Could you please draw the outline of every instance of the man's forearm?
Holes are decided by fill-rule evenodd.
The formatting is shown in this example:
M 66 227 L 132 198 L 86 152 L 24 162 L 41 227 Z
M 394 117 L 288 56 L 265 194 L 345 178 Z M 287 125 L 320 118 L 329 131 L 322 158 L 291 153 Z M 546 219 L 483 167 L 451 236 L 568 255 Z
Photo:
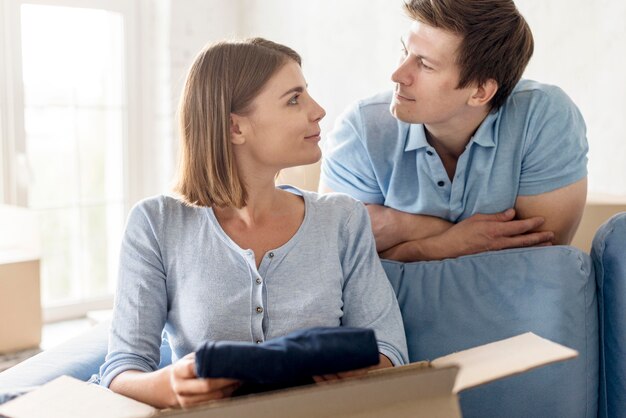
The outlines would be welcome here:
M 544 220 L 540 217 L 518 220 L 514 219 L 515 211 L 511 209 L 497 214 L 477 214 L 456 224 L 440 234 L 400 243 L 380 253 L 381 258 L 407 262 L 414 261 L 439 260 L 490 251 L 539 245 L 550 245 L 554 237 L 554 233 L 550 231 L 534 231 L 543 224 Z
M 450 246 L 441 246 L 442 238 L 441 234 L 428 237 L 403 242 L 380 253 L 380 258 L 404 262 L 429 261 L 446 259 L 447 258 L 453 258 L 459 256 L 458 251 Z
M 404 212 L 378 205 L 367 205 L 368 212 L 370 216 L 373 232 L 376 240 L 377 250 L 380 252 L 387 250 L 404 242 L 414 241 L 441 234 L 449 229 L 453 224 L 440 218 L 424 215 L 417 215 Z

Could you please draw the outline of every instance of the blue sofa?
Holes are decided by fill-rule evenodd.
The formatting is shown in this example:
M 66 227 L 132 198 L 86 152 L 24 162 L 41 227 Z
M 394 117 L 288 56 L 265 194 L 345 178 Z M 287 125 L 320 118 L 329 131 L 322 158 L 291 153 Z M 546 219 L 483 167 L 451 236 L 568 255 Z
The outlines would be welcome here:
M 423 360 L 530 331 L 577 350 L 580 355 L 576 359 L 548 366 L 469 390 L 459 396 L 464 417 L 626 417 L 626 264 L 626 212 L 607 221 L 596 234 L 590 255 L 568 246 L 507 250 L 433 262 L 405 263 L 383 261 L 384 267 L 395 291 L 402 310 L 411 361 Z M 87 333 L 51 350 L 42 353 L 0 374 L 0 402 L 63 374 L 86 380 L 96 373 L 106 354 L 108 324 L 102 324 Z M 171 353 L 164 340 L 161 366 L 168 365 Z

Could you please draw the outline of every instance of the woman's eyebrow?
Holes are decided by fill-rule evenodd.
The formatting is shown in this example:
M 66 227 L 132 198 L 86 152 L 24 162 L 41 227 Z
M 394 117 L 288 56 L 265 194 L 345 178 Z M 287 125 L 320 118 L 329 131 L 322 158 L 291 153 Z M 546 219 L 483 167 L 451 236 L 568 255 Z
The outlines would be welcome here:
M 304 91 L 306 87 L 298 86 L 297 86 L 290 89 L 281 96 L 281 98 L 289 94 L 294 93 L 301 93 Z

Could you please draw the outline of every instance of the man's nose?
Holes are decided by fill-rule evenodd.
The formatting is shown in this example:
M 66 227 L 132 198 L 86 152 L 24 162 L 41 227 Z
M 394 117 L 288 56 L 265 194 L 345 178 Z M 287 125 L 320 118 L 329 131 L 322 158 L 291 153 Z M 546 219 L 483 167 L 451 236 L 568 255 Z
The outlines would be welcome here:
M 412 82 L 412 76 L 410 72 L 407 67 L 407 59 L 403 60 L 392 74 L 390 79 L 395 83 L 406 85 L 410 85 Z

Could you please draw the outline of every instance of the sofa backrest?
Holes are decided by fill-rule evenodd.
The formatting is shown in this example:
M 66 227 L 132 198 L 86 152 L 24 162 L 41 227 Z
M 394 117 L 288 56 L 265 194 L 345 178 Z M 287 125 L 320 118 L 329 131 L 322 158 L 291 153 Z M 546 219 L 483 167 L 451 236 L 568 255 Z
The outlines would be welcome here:
M 556 246 L 550 247 L 505 250 L 440 261 L 410 263 L 382 262 L 398 298 L 403 316 L 411 361 L 426 360 L 530 331 L 536 334 L 577 350 L 580 356 L 573 360 L 548 366 L 461 393 L 460 399 L 464 417 L 518 417 L 541 416 L 564 417 L 595 417 L 597 413 L 598 379 L 598 326 L 595 282 L 590 256 L 573 247 Z

